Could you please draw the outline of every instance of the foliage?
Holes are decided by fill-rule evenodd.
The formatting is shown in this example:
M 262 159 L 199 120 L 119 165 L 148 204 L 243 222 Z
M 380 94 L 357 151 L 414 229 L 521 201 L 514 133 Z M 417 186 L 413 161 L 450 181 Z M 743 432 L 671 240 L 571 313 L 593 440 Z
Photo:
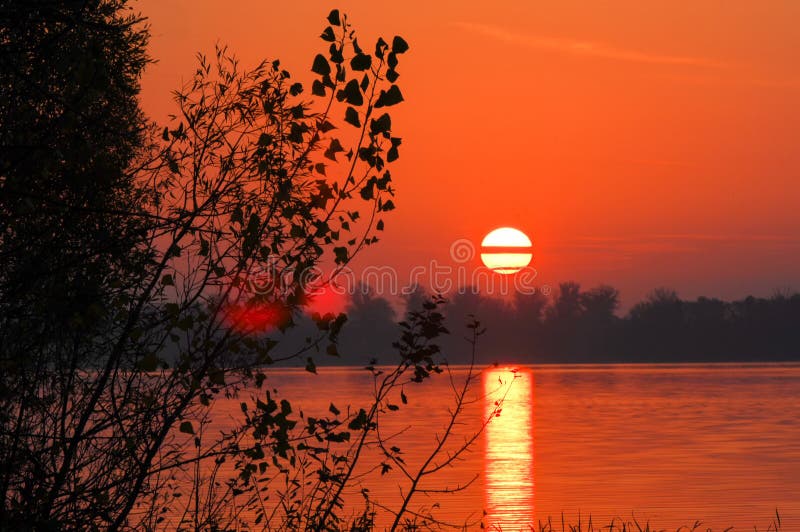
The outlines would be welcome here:
M 400 339 L 393 344 L 399 356 L 396 366 L 367 366 L 373 389 L 369 403 L 361 407 L 341 409 L 331 402 L 328 417 L 313 417 L 294 413 L 286 400 L 277 402 L 268 391 L 264 397 L 254 397 L 255 408 L 246 402 L 241 405 L 247 422 L 238 429 L 237 441 L 242 445 L 237 452 L 227 454 L 236 458 L 233 471 L 238 472 L 224 484 L 213 479 L 223 477 L 224 461 L 218 460 L 213 474 L 195 476 L 195 501 L 201 491 L 207 494 L 217 491 L 216 497 L 227 502 L 216 506 L 216 511 L 204 511 L 206 521 L 185 523 L 197 529 L 212 525 L 228 529 L 245 515 L 250 515 L 254 524 L 270 529 L 293 530 L 373 530 L 380 521 L 392 531 L 455 526 L 437 519 L 431 508 L 414 504 L 415 496 L 420 494 L 442 496 L 465 489 L 473 482 L 454 486 L 430 483 L 431 477 L 452 466 L 474 445 L 486 425 L 501 411 L 504 397 L 499 397 L 479 428 L 466 434 L 463 440 L 453 442 L 456 423 L 470 401 L 485 401 L 484 395 L 470 400 L 468 393 L 480 375 L 471 365 L 461 382 L 449 375 L 455 401 L 447 423 L 433 439 L 431 451 L 420 464 L 407 463 L 402 450 L 394 441 L 394 436 L 381 429 L 387 416 L 398 416 L 415 388 L 435 374 L 451 372 L 443 362 L 437 340 L 446 333 L 440 308 L 445 302 L 439 297 L 423 303 L 421 310 L 412 310 L 400 324 Z M 393 470 L 399 470 L 402 499 L 396 507 L 390 507 L 372 498 L 364 482 L 371 475 L 385 475 Z M 484 331 L 474 319 L 469 325 L 473 355 L 477 339 Z M 364 509 L 359 513 L 353 506 L 353 498 L 364 499 Z
M 127 215 L 140 204 L 140 191 L 128 171 L 143 142 L 145 122 L 138 105 L 139 78 L 148 60 L 145 50 L 148 35 L 138 16 L 124 13 L 125 1 L 67 2 L 3 0 L 0 4 L 0 217 L 0 286 L 4 336 L 7 345 L 22 337 L 36 335 L 49 339 L 69 331 L 76 332 L 103 313 L 110 276 L 121 275 L 120 269 L 132 270 L 139 260 L 130 251 L 140 239 L 142 229 L 138 219 Z
M 666 529 L 656 528 L 648 522 L 640 523 L 634 516 L 630 519 L 614 518 L 606 525 L 600 525 L 593 523 L 591 514 L 585 521 L 579 515 L 577 522 L 568 523 L 562 513 L 560 520 L 554 521 L 552 517 L 539 521 L 536 527 L 531 529 L 540 532 L 599 532 L 603 531 L 612 532 L 666 532 Z M 711 528 L 704 526 L 701 521 L 696 521 L 692 524 L 679 527 L 675 532 L 714 532 Z M 764 532 L 781 532 L 781 520 L 780 515 L 776 509 L 775 516 Z M 734 529 L 730 526 L 721 532 L 729 532 Z M 754 531 L 758 532 L 758 528 L 754 526 Z
M 311 288 L 326 281 L 317 268 L 325 259 L 343 268 L 363 247 L 377 242 L 373 229 L 383 227 L 383 214 L 394 209 L 392 181 L 387 165 L 399 157 L 400 138 L 394 135 L 389 108 L 404 100 L 397 82 L 399 56 L 409 48 L 403 38 L 379 39 L 373 50 L 362 49 L 346 17 L 334 9 L 321 36 L 328 51 L 313 58 L 311 95 L 276 61 L 266 61 L 247 71 L 221 46 L 211 60 L 201 55 L 193 81 L 174 94 L 178 110 L 170 126 L 146 133 L 136 101 L 147 33 L 140 16 L 126 15 L 124 0 L 37 5 L 28 12 L 15 2 L 3 3 L 3 72 L 2 254 L 9 267 L 2 277 L 3 368 L 0 389 L 3 506 L 0 525 L 86 529 L 137 526 L 157 528 L 181 500 L 179 476 L 193 472 L 199 484 L 200 464 L 235 457 L 238 480 L 219 499 L 212 488 L 203 514 L 197 489 L 185 510 L 196 528 L 215 528 L 214 515 L 226 497 L 253 490 L 255 474 L 268 461 L 299 467 L 289 436 L 294 426 L 289 402 L 260 397 L 242 427 L 209 442 L 202 425 L 216 397 L 235 395 L 243 386 L 263 386 L 266 368 L 281 358 L 304 357 L 308 371 L 315 371 L 314 353 L 333 354 L 345 316 L 315 315 L 316 332 L 278 357 L 275 348 L 312 298 Z M 337 527 L 340 499 L 328 480 L 314 500 L 322 511 L 312 518 Z M 415 372 L 436 371 L 431 346 L 406 353 Z M 307 437 L 346 441 L 332 421 L 314 424 Z M 350 431 L 359 433 L 372 428 L 371 413 L 347 421 Z M 55 301 L 63 301 L 61 314 L 51 320 Z M 93 289 L 85 299 L 81 290 L 87 282 Z M 30 105 L 23 101 L 26 90 L 34 95 Z
M 59 469 L 72 444 L 67 424 L 75 419 L 66 410 L 83 408 L 82 395 L 68 396 L 68 389 L 81 390 L 79 372 L 100 362 L 111 340 L 102 332 L 113 328 L 114 303 L 124 294 L 128 276 L 138 271 L 146 257 L 140 252 L 144 234 L 142 191 L 131 171 L 143 146 L 146 125 L 138 106 L 139 78 L 148 60 L 145 50 L 148 34 L 139 16 L 125 12 L 124 0 L 86 2 L 18 1 L 0 1 L 0 264 L 0 495 L 2 502 L 1 526 L 19 519 L 36 521 L 41 509 L 53 505 L 54 488 L 67 480 Z M 39 521 L 43 528 L 55 518 L 44 514 Z

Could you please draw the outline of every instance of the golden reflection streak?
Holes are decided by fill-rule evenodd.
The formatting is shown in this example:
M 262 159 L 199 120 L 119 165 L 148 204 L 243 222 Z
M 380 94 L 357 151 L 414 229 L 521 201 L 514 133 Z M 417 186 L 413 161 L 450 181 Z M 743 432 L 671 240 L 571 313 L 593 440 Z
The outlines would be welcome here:
M 483 389 L 486 397 L 484 414 L 491 416 L 496 407 L 496 402 L 500 401 L 501 412 L 489 422 L 485 431 L 485 525 L 487 530 L 501 531 L 528 530 L 535 525 L 534 512 L 534 460 L 533 435 L 534 427 L 533 396 L 534 380 L 532 371 L 526 369 L 506 368 L 491 368 L 483 373 Z

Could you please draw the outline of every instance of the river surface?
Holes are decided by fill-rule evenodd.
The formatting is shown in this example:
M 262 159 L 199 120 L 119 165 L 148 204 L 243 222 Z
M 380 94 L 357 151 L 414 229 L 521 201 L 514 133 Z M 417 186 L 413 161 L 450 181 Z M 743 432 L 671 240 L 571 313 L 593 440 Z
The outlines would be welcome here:
M 800 364 L 711 364 L 707 365 L 626 365 L 501 367 L 484 369 L 467 394 L 468 402 L 444 450 L 453 452 L 478 431 L 482 431 L 456 463 L 422 479 L 420 490 L 466 488 L 450 494 L 417 492 L 408 507 L 450 523 L 503 531 L 525 529 L 550 515 L 560 531 L 561 514 L 568 520 L 608 524 L 612 518 L 632 519 L 668 530 L 702 521 L 703 529 L 766 530 L 779 510 L 784 531 L 800 531 Z M 408 404 L 393 396 L 400 409 L 380 418 L 385 434 L 399 433 L 392 443 L 401 449 L 408 469 L 413 472 L 423 464 L 445 431 L 455 399 L 449 375 L 436 375 L 429 382 L 404 386 Z M 367 404 L 373 387 L 371 374 L 360 368 L 318 368 L 318 375 L 296 370 L 271 371 L 267 383 L 306 415 L 326 414 L 332 401 L 340 411 Z M 367 474 L 359 487 L 368 487 L 371 498 L 390 508 L 396 508 L 410 483 L 395 469 L 385 476 Z M 217 405 L 212 424 L 220 429 L 240 411 L 239 399 Z M 453 367 L 452 383 L 462 382 L 468 370 Z M 379 463 L 377 454 L 364 454 L 365 467 Z M 386 512 L 378 515 L 379 525 L 386 526 L 391 518 Z

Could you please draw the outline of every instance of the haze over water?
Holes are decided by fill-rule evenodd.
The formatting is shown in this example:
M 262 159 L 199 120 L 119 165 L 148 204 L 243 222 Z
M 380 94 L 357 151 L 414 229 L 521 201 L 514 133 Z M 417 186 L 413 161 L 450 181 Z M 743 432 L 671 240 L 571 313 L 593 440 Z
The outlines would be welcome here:
M 479 429 L 498 396 L 505 396 L 500 416 L 494 418 L 466 458 L 428 481 L 428 489 L 469 485 L 465 490 L 450 495 L 419 495 L 412 507 L 430 507 L 438 518 L 476 528 L 482 518 L 486 527 L 513 531 L 533 520 L 560 520 L 562 511 L 571 522 L 592 515 L 594 524 L 606 525 L 614 517 L 650 522 L 657 529 L 672 529 L 702 520 L 704 527 L 764 530 L 779 509 L 784 530 L 800 530 L 800 364 L 539 366 L 513 373 L 506 368 L 489 368 L 475 387 L 472 403 L 463 414 L 455 441 Z M 396 440 L 411 468 L 424 460 L 447 421 L 453 395 L 447 377 L 442 375 L 420 386 L 406 386 L 409 404 L 382 419 L 386 434 L 406 429 Z M 267 385 L 286 391 L 295 409 L 311 415 L 327 412 L 331 397 L 343 412 L 347 404 L 364 405 L 370 388 L 371 375 L 359 368 L 320 368 L 318 376 L 295 370 L 272 372 Z M 373 499 L 390 506 L 398 501 L 401 477 L 395 472 L 363 481 Z M 218 406 L 211 429 L 222 428 L 239 412 L 239 399 Z M 465 368 L 455 368 L 455 377 L 464 376 Z

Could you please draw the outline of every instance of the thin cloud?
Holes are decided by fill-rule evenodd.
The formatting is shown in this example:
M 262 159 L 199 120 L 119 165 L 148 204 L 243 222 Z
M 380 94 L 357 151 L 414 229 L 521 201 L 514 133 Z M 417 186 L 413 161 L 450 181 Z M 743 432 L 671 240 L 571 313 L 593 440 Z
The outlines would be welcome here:
M 762 251 L 788 251 L 800 248 L 800 238 L 791 235 L 769 234 L 756 234 L 748 235 L 688 233 L 684 234 L 653 234 L 621 237 L 607 236 L 583 236 L 563 241 L 552 249 L 565 253 L 601 254 L 629 258 L 639 255 L 665 253 L 688 253 L 707 252 L 711 249 L 720 249 L 736 247 L 747 244 Z
M 546 37 L 512 32 L 498 27 L 488 25 L 464 22 L 455 22 L 454 25 L 468 31 L 496 39 L 505 42 L 537 49 L 549 50 L 583 56 L 597 57 L 607 59 L 630 62 L 667 65 L 679 65 L 710 68 L 719 68 L 725 66 L 723 63 L 706 58 L 698 57 L 663 55 L 616 47 L 612 45 L 598 42 Z
M 792 242 L 796 243 L 800 241 L 798 237 L 789 235 L 773 234 L 746 234 L 742 235 L 736 234 L 712 234 L 690 233 L 679 233 L 675 234 L 654 234 L 651 238 L 673 240 L 688 240 L 707 241 L 730 242 Z
M 766 89 L 787 90 L 794 91 L 800 89 L 800 80 L 794 79 L 771 79 L 756 77 L 745 72 L 735 77 L 720 77 L 715 75 L 699 74 L 689 74 L 685 73 L 679 74 L 662 74 L 663 78 L 672 81 L 703 86 L 732 85 L 737 85 L 762 88 Z
M 616 159 L 615 161 L 620 163 L 633 164 L 647 166 L 672 167 L 691 168 L 695 168 L 699 166 L 694 163 L 676 160 L 652 159 Z
M 636 241 L 693 241 L 716 242 L 773 242 L 800 243 L 800 237 L 782 234 L 728 234 L 706 233 L 656 233 L 622 237 L 608 236 L 581 236 L 574 238 L 575 242 L 591 244 L 600 243 L 624 243 Z

